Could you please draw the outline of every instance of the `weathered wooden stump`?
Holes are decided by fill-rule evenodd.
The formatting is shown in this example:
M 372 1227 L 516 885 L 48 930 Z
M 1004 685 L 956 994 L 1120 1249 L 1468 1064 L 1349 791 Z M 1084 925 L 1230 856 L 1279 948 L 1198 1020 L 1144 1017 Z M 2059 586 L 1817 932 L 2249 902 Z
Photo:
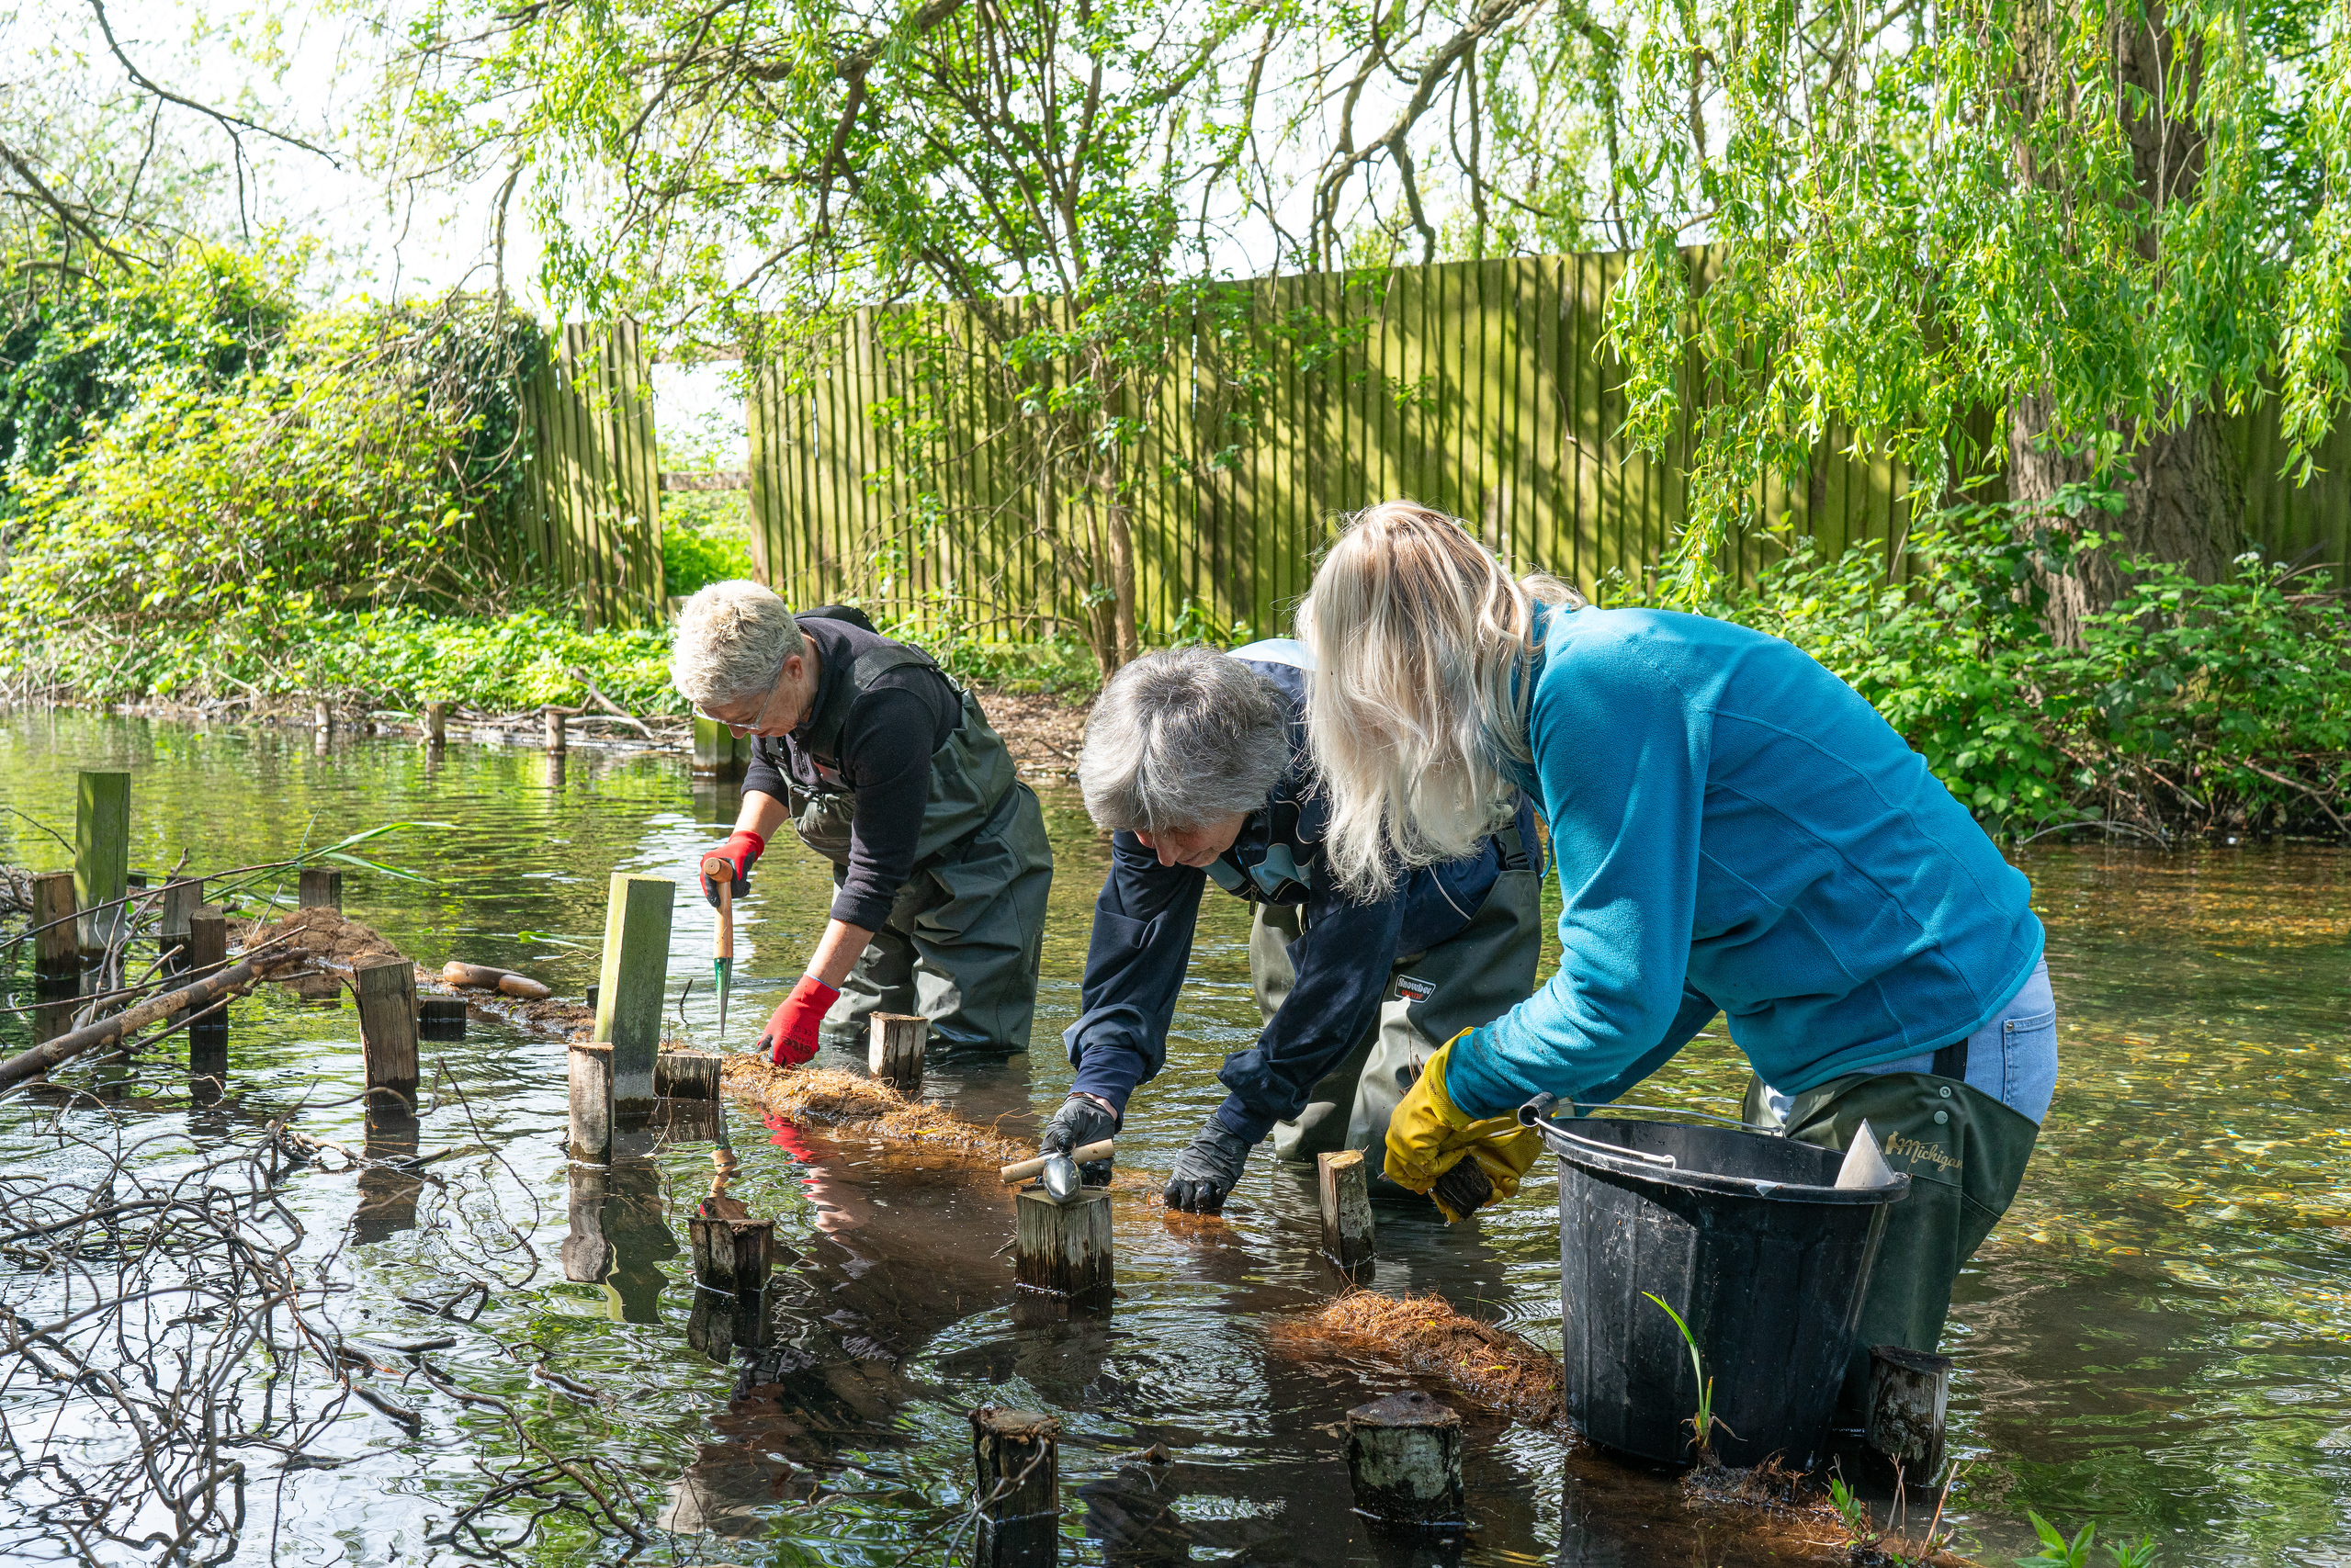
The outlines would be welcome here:
M 869 1075 L 910 1096 L 919 1092 L 923 1079 L 928 1027 L 927 1019 L 918 1015 L 877 1013 L 871 1015 L 869 1052 Z
M 445 747 L 447 704 L 444 702 L 428 702 L 424 705 L 423 721 L 424 741 L 431 749 L 439 750 Z
M 717 1054 L 682 1051 L 664 1051 L 656 1055 L 655 1082 L 657 1095 L 661 1098 L 707 1100 L 718 1099 L 720 1091 L 721 1058 Z
M 189 968 L 187 941 L 190 919 L 204 902 L 202 879 L 173 878 L 163 888 L 158 943 L 160 955 L 170 955 L 175 948 L 179 950 L 176 956 L 164 958 L 164 972 L 175 976 Z
M 608 1043 L 612 1051 L 612 1092 L 615 1102 L 649 1111 L 656 1094 L 655 1077 L 676 883 L 669 879 L 617 874 L 611 877 L 602 965 L 593 1031 L 597 1040 Z
M 34 875 L 32 924 L 39 929 L 35 941 L 35 998 L 38 1005 L 31 1016 L 32 1043 L 43 1043 L 70 1029 L 74 998 L 79 995 L 82 971 L 73 872 L 62 871 Z
M 607 1043 L 572 1043 L 568 1050 L 569 1151 L 574 1161 L 605 1162 L 611 1154 L 613 1132 L 612 1084 L 613 1073 L 613 1047 Z
M 1057 1419 L 1045 1414 L 1005 1409 L 989 1404 L 971 1411 L 968 1417 L 973 1430 L 978 1520 L 973 1562 L 975 1568 L 1027 1568 L 1057 1562 L 1059 1553 L 1058 1516 Z
M 543 709 L 545 749 L 551 753 L 563 753 L 567 749 L 567 715 L 561 710 L 552 706 Z
M 1021 1285 L 1093 1304 L 1107 1303 L 1114 1280 L 1111 1196 L 1103 1190 L 1084 1190 L 1062 1205 L 1042 1191 L 1024 1191 L 1016 1196 L 1016 1273 Z
M 1368 1197 L 1367 1179 L 1362 1150 L 1317 1154 L 1318 1193 L 1324 1252 L 1339 1269 L 1351 1274 L 1373 1259 L 1375 1246 L 1375 1225 Z
M 355 966 L 354 975 L 368 1105 L 372 1111 L 413 1112 L 419 1073 L 414 967 L 409 959 L 395 956 L 363 961 Z
M 1423 1528 L 1460 1528 L 1464 1522 L 1460 1416 L 1422 1392 L 1394 1394 L 1351 1410 L 1346 1416 L 1349 1470 L 1357 1511 L 1385 1523 Z
M 313 728 L 316 733 L 322 735 L 330 734 L 336 727 L 335 712 L 331 703 L 322 700 L 315 703 L 313 708 Z
M 725 1359 L 735 1345 L 757 1348 L 765 1344 L 768 1333 L 766 1291 L 774 1261 L 773 1222 L 697 1215 L 688 1222 L 696 1293 L 688 1326 L 689 1345 L 715 1359 Z
M 300 908 L 329 908 L 340 913 L 343 907 L 342 871 L 327 867 L 306 867 L 300 871 L 298 885 L 298 903 Z
M 225 1087 L 229 1030 L 226 999 L 197 1013 L 186 1028 L 192 1078 L 212 1078 L 217 1089 Z M 187 976 L 196 979 L 226 966 L 228 917 L 220 908 L 205 904 L 189 916 Z
M 1944 1457 L 1949 1382 L 1955 1363 L 1949 1358 L 1891 1345 L 1872 1347 L 1866 1438 L 1872 1449 L 1901 1466 L 1906 1483 L 1928 1485 L 1941 1468 Z

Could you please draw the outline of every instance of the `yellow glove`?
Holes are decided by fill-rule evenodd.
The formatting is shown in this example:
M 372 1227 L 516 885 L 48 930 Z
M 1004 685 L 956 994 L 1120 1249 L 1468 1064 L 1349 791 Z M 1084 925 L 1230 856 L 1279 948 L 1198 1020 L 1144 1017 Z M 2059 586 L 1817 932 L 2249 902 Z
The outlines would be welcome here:
M 1413 1191 L 1430 1193 L 1441 1177 L 1465 1157 L 1473 1159 L 1492 1187 L 1492 1201 L 1510 1197 L 1542 1149 L 1541 1136 L 1510 1115 L 1470 1120 L 1452 1103 L 1444 1084 L 1450 1051 L 1471 1031 L 1464 1030 L 1431 1056 L 1391 1117 L 1386 1138 L 1385 1168 L 1387 1179 Z M 1441 1193 L 1432 1193 L 1449 1222 L 1465 1217 Z

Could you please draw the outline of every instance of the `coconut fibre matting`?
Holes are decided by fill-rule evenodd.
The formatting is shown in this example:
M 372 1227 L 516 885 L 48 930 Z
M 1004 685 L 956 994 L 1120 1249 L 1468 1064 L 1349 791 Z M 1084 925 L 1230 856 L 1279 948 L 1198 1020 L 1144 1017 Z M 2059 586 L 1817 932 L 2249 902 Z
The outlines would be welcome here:
M 1459 1314 L 1439 1296 L 1394 1297 L 1372 1292 L 1351 1292 L 1311 1316 L 1280 1321 L 1269 1330 L 1277 1341 L 1316 1341 L 1382 1352 L 1414 1371 L 1431 1373 L 1487 1406 L 1530 1425 L 1548 1427 L 1565 1423 L 1562 1371 L 1556 1359 L 1521 1337 Z

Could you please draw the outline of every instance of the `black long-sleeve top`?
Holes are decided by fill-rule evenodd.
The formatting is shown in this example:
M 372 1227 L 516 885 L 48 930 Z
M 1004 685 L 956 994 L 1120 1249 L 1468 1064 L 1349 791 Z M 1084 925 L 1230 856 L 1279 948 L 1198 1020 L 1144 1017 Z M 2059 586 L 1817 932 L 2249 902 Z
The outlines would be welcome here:
M 850 855 L 830 911 L 831 918 L 870 931 L 883 927 L 898 893 L 908 880 L 930 795 L 932 757 L 960 722 L 961 702 L 955 687 L 934 666 L 908 665 L 882 671 L 852 701 L 842 724 L 836 768 L 824 768 L 806 748 L 808 724 L 782 738 L 761 737 L 746 773 L 744 791 L 766 794 L 791 806 L 787 790 L 854 790 Z M 822 712 L 862 654 L 887 640 L 845 621 L 804 615 L 797 623 L 819 657 L 819 690 L 810 713 Z
M 1408 874 L 1389 899 L 1360 904 L 1341 894 L 1321 852 L 1328 815 L 1305 748 L 1305 671 L 1293 662 L 1304 650 L 1283 639 L 1238 650 L 1236 656 L 1281 688 L 1290 700 L 1292 762 L 1262 808 L 1249 815 L 1232 847 L 1208 869 L 1164 864 L 1129 831 L 1113 835 L 1113 863 L 1098 900 L 1082 987 L 1080 1016 L 1063 1034 L 1076 1075 L 1072 1089 L 1099 1095 L 1122 1110 L 1133 1090 L 1164 1066 L 1167 1033 L 1188 964 L 1203 890 L 1210 880 L 1249 901 L 1302 907 L 1304 932 L 1288 951 L 1296 977 L 1288 997 L 1251 1048 L 1229 1055 L 1218 1077 L 1230 1092 L 1215 1117 L 1251 1143 L 1304 1109 L 1312 1088 L 1373 1025 L 1397 956 L 1425 950 L 1458 933 L 1488 894 L 1501 867 L 1499 845 L 1489 837 L 1475 855 Z

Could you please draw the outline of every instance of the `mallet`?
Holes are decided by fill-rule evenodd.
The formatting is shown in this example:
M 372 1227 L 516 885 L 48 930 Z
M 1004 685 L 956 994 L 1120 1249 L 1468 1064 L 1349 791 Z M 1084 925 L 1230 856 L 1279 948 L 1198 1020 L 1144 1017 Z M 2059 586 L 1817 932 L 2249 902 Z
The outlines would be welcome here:
M 718 916 L 714 937 L 713 972 L 718 1007 L 718 1023 L 722 1035 L 727 1026 L 733 941 L 731 899 L 736 866 L 720 854 L 706 856 L 701 866 L 701 874 L 711 881 L 718 893 Z
M 1079 1191 L 1081 1183 L 1076 1168 L 1080 1164 L 1113 1158 L 1115 1140 L 1106 1139 L 1076 1148 L 1067 1154 L 1046 1155 L 1002 1166 L 999 1177 L 1009 1185 L 1041 1177 L 1048 1195 L 1057 1203 L 1065 1203 Z

